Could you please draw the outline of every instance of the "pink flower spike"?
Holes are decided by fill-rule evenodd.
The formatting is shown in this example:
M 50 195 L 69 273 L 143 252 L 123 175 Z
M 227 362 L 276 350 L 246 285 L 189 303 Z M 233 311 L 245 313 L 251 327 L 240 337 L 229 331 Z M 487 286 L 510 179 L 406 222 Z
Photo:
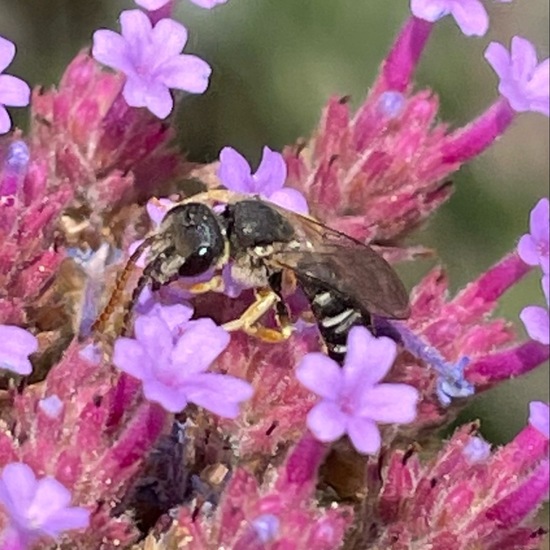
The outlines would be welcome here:
M 539 63 L 534 45 L 526 39 L 519 36 L 512 37 L 510 53 L 501 43 L 491 42 L 485 52 L 485 57 L 500 78 L 499 89 L 500 94 L 507 99 L 513 109 L 517 112 L 534 111 L 550 116 L 550 62 L 549 58 Z
M 533 266 L 540 265 L 542 271 L 546 274 L 550 273 L 550 200 L 545 197 L 540 199 L 530 213 L 530 232 L 522 236 L 518 244 L 518 253 L 522 260 L 528 264 Z
M 48 476 L 38 479 L 31 468 L 27 464 L 15 462 L 8 464 L 4 467 L 0 476 L 0 503 L 4 508 L 8 516 L 10 530 L 17 533 L 19 541 L 23 544 L 28 544 L 41 537 L 46 536 L 56 539 L 66 530 L 88 528 L 90 512 L 81 507 L 70 507 L 71 494 L 62 484 L 52 477 Z
M 452 15 L 462 32 L 468 36 L 482 36 L 487 32 L 489 24 L 488 14 L 480 0 L 411 0 L 411 10 L 414 16 L 430 22 L 434 22 L 448 15 Z
M 194 55 L 180 54 L 187 40 L 187 29 L 172 19 L 162 19 L 153 26 L 146 14 L 139 10 L 126 10 L 120 15 L 121 35 L 109 30 L 101 29 L 94 33 L 92 55 L 96 60 L 125 74 L 127 78 L 122 93 L 125 100 L 131 107 L 145 107 L 162 120 L 172 112 L 174 102 L 170 92 L 172 88 L 194 93 L 202 93 L 207 89 L 211 68 L 206 62 Z
M 306 355 L 295 372 L 298 379 L 302 384 L 322 398 L 310 411 L 307 418 L 307 426 L 318 440 L 326 442 L 334 441 L 346 433 L 358 451 L 365 454 L 376 454 L 381 447 L 381 436 L 376 423 L 410 423 L 416 418 L 416 407 L 419 397 L 418 391 L 410 385 L 379 383 L 388 373 L 395 358 L 396 346 L 394 341 L 385 337 L 376 338 L 364 327 L 354 327 L 350 332 L 348 339 L 348 352 L 342 368 L 333 360 L 320 353 L 313 353 Z
M 29 360 L 29 355 L 37 351 L 38 347 L 38 341 L 34 335 L 22 328 L 10 325 L 0 325 L 0 369 L 6 369 L 21 375 L 29 375 L 32 371 L 32 366 Z
M 5 134 L 11 129 L 11 120 L 5 106 L 21 107 L 29 104 L 30 98 L 30 88 L 26 82 L 19 78 L 11 75 L 1 74 L 7 68 L 14 58 L 16 51 L 15 45 L 10 41 L 0 36 L 0 130 L 0 134 Z
M 224 186 L 228 189 L 235 192 L 259 195 L 284 208 L 303 214 L 308 214 L 308 207 L 305 197 L 297 190 L 284 187 L 287 176 L 287 167 L 283 157 L 280 153 L 274 152 L 267 146 L 263 148 L 262 158 L 256 171 L 253 175 L 247 160 L 237 151 L 230 147 L 223 148 L 220 153 L 220 165 L 218 171 L 218 176 Z

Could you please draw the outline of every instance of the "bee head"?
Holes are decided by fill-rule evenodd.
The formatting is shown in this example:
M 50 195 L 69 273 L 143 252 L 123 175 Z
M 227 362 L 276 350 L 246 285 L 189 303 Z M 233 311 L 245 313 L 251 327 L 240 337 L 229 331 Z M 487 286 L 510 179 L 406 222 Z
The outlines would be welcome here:
M 163 236 L 163 241 L 168 244 L 168 249 L 164 247 L 164 254 L 167 258 L 171 256 L 177 257 L 177 274 L 184 277 L 198 275 L 205 272 L 216 264 L 224 254 L 225 244 L 224 230 L 220 224 L 218 217 L 209 207 L 201 203 L 188 203 L 176 206 L 168 211 L 161 224 L 160 231 Z

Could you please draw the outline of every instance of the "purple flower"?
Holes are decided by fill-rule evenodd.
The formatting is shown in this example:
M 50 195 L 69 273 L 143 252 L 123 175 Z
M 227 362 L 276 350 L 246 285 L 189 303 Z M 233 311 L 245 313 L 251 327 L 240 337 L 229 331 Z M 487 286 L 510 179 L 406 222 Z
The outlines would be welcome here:
M 5 134 L 10 130 L 11 124 L 11 120 L 5 106 L 10 106 L 21 107 L 29 104 L 30 96 L 30 86 L 20 78 L 2 73 L 9 65 L 12 61 L 15 55 L 16 51 L 15 45 L 10 41 L 0 36 L 0 134 Z
M 533 266 L 540 265 L 542 271 L 546 274 L 550 273 L 550 202 L 548 198 L 541 198 L 530 213 L 530 233 L 523 235 L 518 244 L 518 252 L 522 260 L 528 264 Z
M 129 10 L 121 13 L 120 20 L 122 35 L 110 30 L 102 29 L 94 32 L 92 54 L 96 60 L 125 74 L 127 78 L 122 93 L 129 106 L 136 107 L 145 107 L 162 120 L 172 112 L 174 102 L 170 92 L 171 88 L 183 90 L 193 93 L 202 93 L 207 89 L 211 68 L 207 63 L 196 56 L 180 54 L 187 40 L 187 31 L 184 26 L 171 19 L 161 19 L 154 27 L 145 13 L 139 10 Z
M 127 338 L 120 338 L 115 342 L 113 358 L 114 364 L 123 371 L 143 381 L 143 391 L 146 398 L 160 404 L 169 412 L 178 412 L 185 408 L 188 402 L 192 402 L 224 417 L 235 418 L 239 413 L 238 403 L 249 399 L 253 392 L 252 387 L 245 381 L 226 375 L 205 372 L 211 364 L 227 346 L 230 339 L 229 334 L 210 319 L 201 319 L 189 322 L 182 333 L 175 334 L 161 316 L 153 315 L 145 315 L 137 318 L 135 325 L 135 339 Z
M 550 409 L 548 404 L 540 401 L 532 401 L 529 406 L 529 424 L 535 428 L 548 439 L 550 439 Z
M 171 0 L 135 0 L 137 4 L 146 9 L 150 11 L 156 10 L 167 4 Z M 218 5 L 224 4 L 228 0 L 190 0 L 195 4 L 200 7 L 208 9 L 211 9 Z
M 458 25 L 463 33 L 468 36 L 476 35 L 481 36 L 487 32 L 489 24 L 488 14 L 480 0 L 411 0 L 411 11 L 415 17 L 431 22 L 435 22 L 445 16 L 452 15 Z
M 263 150 L 262 159 L 256 172 L 252 174 L 250 166 L 245 158 L 233 148 L 229 147 L 223 148 L 220 153 L 220 165 L 218 171 L 218 177 L 226 188 L 235 192 L 259 195 L 284 208 L 303 214 L 307 214 L 308 208 L 305 197 L 297 190 L 290 188 L 284 188 L 287 175 L 287 169 L 286 164 L 281 154 L 273 151 L 267 145 Z
M 549 296 L 550 276 L 547 272 L 542 278 L 541 284 L 545 298 L 547 303 L 547 307 L 535 306 L 527 306 L 520 312 L 520 317 L 530 338 L 544 344 L 550 344 L 550 327 Z
M 29 355 L 37 351 L 38 347 L 38 341 L 36 337 L 26 330 L 17 326 L 7 325 L 0 325 L 0 369 L 6 369 L 21 375 L 29 375 L 32 371 L 32 366 L 29 360 Z
M 500 80 L 499 87 L 499 93 L 507 99 L 511 107 L 517 112 L 532 111 L 539 112 L 550 116 L 550 62 L 549 57 L 538 64 L 535 48 L 531 42 L 519 36 L 513 36 L 510 53 L 501 43 L 491 42 L 485 52 L 485 57 L 497 74 Z
M 81 507 L 70 507 L 71 492 L 54 478 L 50 476 L 37 479 L 32 469 L 24 463 L 13 462 L 6 465 L 3 469 L 0 478 L 0 504 L 4 507 L 9 519 L 8 532 L 10 541 L 17 541 L 20 547 L 24 547 L 40 537 L 45 536 L 56 538 L 64 531 L 74 529 L 82 529 L 88 527 L 90 512 Z
M 321 401 L 314 406 L 308 414 L 307 425 L 317 439 L 327 442 L 336 440 L 347 433 L 356 449 L 361 453 L 374 454 L 381 448 L 381 435 L 376 423 L 410 423 L 416 418 L 416 405 L 419 398 L 419 392 L 411 386 L 404 384 L 378 383 L 386 376 L 396 358 L 396 343 L 388 337 L 375 338 L 368 330 L 362 327 L 354 327 L 349 334 L 347 344 L 347 354 L 343 368 L 322 353 L 311 353 L 306 355 L 298 367 L 296 374 L 299 381 L 309 389 L 321 397 Z

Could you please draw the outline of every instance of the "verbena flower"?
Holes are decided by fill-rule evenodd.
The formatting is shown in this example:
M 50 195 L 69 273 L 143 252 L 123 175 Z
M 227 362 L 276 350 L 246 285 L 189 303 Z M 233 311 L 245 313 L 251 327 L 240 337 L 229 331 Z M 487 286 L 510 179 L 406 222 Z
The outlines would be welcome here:
M 544 344 L 550 344 L 550 314 L 549 309 L 550 305 L 549 294 L 549 281 L 550 275 L 544 274 L 541 281 L 541 284 L 546 301 L 546 307 L 538 306 L 527 306 L 520 312 L 520 317 L 530 338 Z
M 356 449 L 362 453 L 374 454 L 380 449 L 382 442 L 377 423 L 410 423 L 416 418 L 416 405 L 419 399 L 419 392 L 411 386 L 404 384 L 379 383 L 388 373 L 395 360 L 397 351 L 395 342 L 387 337 L 376 338 L 364 327 L 354 327 L 349 334 L 347 342 L 347 353 L 343 368 L 322 353 L 311 353 L 305 356 L 297 369 L 296 374 L 300 382 L 321 397 L 321 401 L 308 413 L 307 426 L 320 441 L 334 441 L 347 433 Z
M 289 210 L 304 214 L 308 212 L 307 202 L 303 194 L 292 188 L 284 187 L 287 175 L 287 169 L 285 161 L 281 154 L 273 151 L 267 146 L 263 148 L 261 162 L 253 175 L 247 160 L 233 148 L 229 147 L 223 148 L 220 153 L 220 165 L 218 171 L 218 176 L 224 186 L 228 189 L 236 192 L 259 195 L 266 198 L 272 202 Z
M 137 4 L 146 9 L 151 11 L 156 10 L 162 7 L 167 4 L 171 0 L 135 0 Z M 218 5 L 225 4 L 228 0 L 189 0 L 196 5 L 202 8 L 211 9 Z
M 482 36 L 488 31 L 489 21 L 487 11 L 480 0 L 411 0 L 411 10 L 414 16 L 430 22 L 434 22 L 448 15 L 452 15 L 460 29 L 464 34 L 469 36 L 473 35 Z
M 0 478 L 0 503 L 8 515 L 9 521 L 6 537 L 13 542 L 17 541 L 20 548 L 24 548 L 38 538 L 46 536 L 56 539 L 65 531 L 75 529 L 85 529 L 89 524 L 89 518 L 90 512 L 83 508 L 70 506 L 71 492 L 50 475 L 38 479 L 32 470 L 26 463 L 14 462 L 6 465 L 3 469 Z
M 134 330 L 135 338 L 118 338 L 114 345 L 113 362 L 118 368 L 142 381 L 144 395 L 149 400 L 158 403 L 171 412 L 178 412 L 184 409 L 190 401 L 221 416 L 233 418 L 239 414 L 238 403 L 249 399 L 253 392 L 252 387 L 245 381 L 229 376 L 204 372 L 229 344 L 229 334 L 209 319 L 201 319 L 187 323 L 182 333 L 175 334 L 162 317 L 157 315 L 143 315 L 136 319 Z
M 158 117 L 162 119 L 167 117 L 173 109 L 174 101 L 169 89 L 178 89 L 193 93 L 202 93 L 206 90 L 211 72 L 210 66 L 197 56 L 180 54 L 187 41 L 187 31 L 184 26 L 171 19 L 162 19 L 153 26 L 147 15 L 139 10 L 129 10 L 120 13 L 121 35 L 111 30 L 103 29 L 94 32 L 92 54 L 96 60 L 125 74 L 126 80 L 122 94 L 129 106 L 136 107 L 145 107 Z
M 38 341 L 36 337 L 26 330 L 17 326 L 7 325 L 0 325 L 0 368 L 9 370 L 21 375 L 29 375 L 32 371 L 32 366 L 29 360 L 29 355 L 37 351 L 38 347 Z
M 0 134 L 4 134 L 8 132 L 11 126 L 11 120 L 5 106 L 9 106 L 20 107 L 28 105 L 30 98 L 30 88 L 26 82 L 19 78 L 11 75 L 2 74 L 5 69 L 9 66 L 15 56 L 16 50 L 15 45 L 10 41 L 0 36 Z
M 491 42 L 485 52 L 485 57 L 500 78 L 499 91 L 508 101 L 513 109 L 518 112 L 533 111 L 550 116 L 550 62 L 549 57 L 539 63 L 534 45 L 526 39 L 519 36 L 513 36 L 511 43 L 510 53 L 501 43 Z
M 523 261 L 530 265 L 534 266 L 539 265 L 543 272 L 547 275 L 550 271 L 550 202 L 548 198 L 541 198 L 530 213 L 530 232 L 522 236 L 518 244 L 518 252 Z

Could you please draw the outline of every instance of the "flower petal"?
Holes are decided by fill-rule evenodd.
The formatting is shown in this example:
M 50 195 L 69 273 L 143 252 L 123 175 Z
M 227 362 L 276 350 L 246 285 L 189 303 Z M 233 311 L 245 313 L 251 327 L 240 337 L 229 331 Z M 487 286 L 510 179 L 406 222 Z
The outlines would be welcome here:
M 135 0 L 136 4 L 146 9 L 146 10 L 153 11 L 158 9 L 167 4 L 169 0 Z
M 10 130 L 11 126 L 11 120 L 9 115 L 7 111 L 3 105 L 0 105 L 0 135 L 7 133 Z
M 166 61 L 155 71 L 155 75 L 164 84 L 170 88 L 180 89 L 192 93 L 201 94 L 208 88 L 209 82 L 209 78 L 212 72 L 211 67 L 203 60 L 196 56 L 183 54 L 176 57 L 173 57 Z
M 338 364 L 324 354 L 313 352 L 305 355 L 296 369 L 296 377 L 301 384 L 321 397 L 332 399 L 337 399 L 341 391 L 343 384 L 343 374 L 342 370 Z
M 188 34 L 186 29 L 183 25 L 172 19 L 166 18 L 157 22 L 152 31 L 151 36 L 152 42 L 163 59 L 172 57 L 181 53 L 187 41 Z
M 550 201 L 547 197 L 540 199 L 530 213 L 530 232 L 535 241 L 548 243 L 550 240 Z
M 348 423 L 347 433 L 352 443 L 358 452 L 365 454 L 375 454 L 379 451 L 381 444 L 381 435 L 376 423 L 369 419 L 357 417 L 351 417 Z
M 366 417 L 381 423 L 410 423 L 416 418 L 417 412 L 417 404 L 419 400 L 419 393 L 417 389 L 407 384 L 380 384 L 368 390 L 362 397 L 362 404 L 358 413 L 359 416 Z
M 53 477 L 47 476 L 38 480 L 35 495 L 31 505 L 28 510 L 30 515 L 42 526 L 47 521 L 50 514 L 66 507 L 71 503 L 71 492 Z
M 128 76 L 124 85 L 122 93 L 125 100 L 130 107 L 145 107 L 146 105 L 147 85 L 143 80 L 132 76 Z
M 21 79 L 17 77 L 9 75 L 0 75 L 0 104 L 17 107 L 25 106 L 29 104 L 31 91 L 29 85 Z
M 448 0 L 411 0 L 411 11 L 414 16 L 430 22 L 434 22 L 447 15 L 451 12 L 448 4 Z
M 534 45 L 528 40 L 520 36 L 515 35 L 511 41 L 511 53 L 512 75 L 514 80 L 526 82 L 531 78 L 537 66 L 537 54 Z
M 500 80 L 509 78 L 511 73 L 511 60 L 509 52 L 502 44 L 495 42 L 491 42 L 485 51 L 484 56 L 498 76 Z
M 482 36 L 486 34 L 489 26 L 489 18 L 486 10 L 482 3 L 478 0 L 451 0 L 451 12 L 457 24 L 463 33 L 467 36 Z
M 253 176 L 255 183 L 256 192 L 264 195 L 268 197 L 276 191 L 283 187 L 287 176 L 287 167 L 283 157 L 280 153 L 272 151 L 269 147 L 264 146 L 262 156 L 258 169 Z
M 32 366 L 29 360 L 29 355 L 38 350 L 38 342 L 37 338 L 25 329 L 11 325 L 0 325 L 0 368 L 7 369 L 22 375 L 29 375 L 32 371 Z
M 220 416 L 231 418 L 235 418 L 240 412 L 239 408 L 237 404 L 251 398 L 254 392 L 252 386 L 246 381 L 227 375 L 212 373 L 199 374 L 190 378 L 186 385 L 186 391 L 189 401 L 194 403 Z
M 141 51 L 148 42 L 149 44 L 152 31 L 152 24 L 148 16 L 142 10 L 126 10 L 121 13 L 119 18 L 120 22 L 122 35 L 128 43 L 130 52 L 135 49 Z
M 136 340 L 124 337 L 120 337 L 115 341 L 112 360 L 115 366 L 124 372 L 140 380 L 146 380 L 153 377 L 151 359 L 141 344 Z
M 153 361 L 166 361 L 173 349 L 173 340 L 171 331 L 167 324 L 159 316 L 151 315 L 143 315 L 137 317 L 134 327 L 135 339 L 142 345 L 144 350 Z
M 532 401 L 529 406 L 529 424 L 535 428 L 540 432 L 548 439 L 550 439 L 550 409 L 548 404 L 540 401 Z
M 185 392 L 185 388 L 180 386 L 175 387 L 169 386 L 155 379 L 151 379 L 143 382 L 143 392 L 145 397 L 150 401 L 158 403 L 168 412 L 177 413 L 181 411 L 187 406 L 188 400 Z
M 279 206 L 296 213 L 304 215 L 308 215 L 309 209 L 306 199 L 302 193 L 295 189 L 287 187 L 276 191 L 269 196 L 268 200 Z
M 21 520 L 25 517 L 26 511 L 30 505 L 34 497 L 37 485 L 36 477 L 33 471 L 27 464 L 19 462 L 8 463 L 3 469 L 0 479 L 0 501 L 13 518 Z
M 179 339 L 171 354 L 171 360 L 175 367 L 181 369 L 183 377 L 184 376 L 205 371 L 229 344 L 230 338 L 229 334 L 221 327 L 217 325 L 210 318 L 203 318 L 189 322 L 183 334 Z
M 250 193 L 255 192 L 254 183 L 251 177 L 251 172 L 249 164 L 243 156 L 234 149 L 230 147 L 224 147 L 221 151 L 219 156 L 220 160 L 220 164 L 217 175 L 224 186 L 228 189 L 235 192 Z
M 321 401 L 310 410 L 307 416 L 307 426 L 317 439 L 324 442 L 329 442 L 337 440 L 346 433 L 348 418 L 335 403 L 328 401 Z
M 3 72 L 10 64 L 13 60 L 15 56 L 16 50 L 14 43 L 5 38 L 0 36 L 0 72 Z
M 195 4 L 203 8 L 210 9 L 218 5 L 223 4 L 227 2 L 227 0 L 190 0 Z
M 529 265 L 538 265 L 539 261 L 539 257 L 537 248 L 536 243 L 533 238 L 530 234 L 526 234 L 521 237 L 517 247 L 518 253 L 522 260 Z
M 527 306 L 520 312 L 520 317 L 530 338 L 546 345 L 550 343 L 550 330 L 549 313 L 547 309 L 539 306 Z
M 47 522 L 41 529 L 42 532 L 56 538 L 63 532 L 67 530 L 78 529 L 83 529 L 88 527 L 90 522 L 90 512 L 82 507 L 68 507 L 52 514 L 47 518 Z
M 113 31 L 105 29 L 100 29 L 94 32 L 93 37 L 92 56 L 99 62 L 107 66 L 121 71 L 127 74 L 134 71 L 128 52 L 128 45 L 125 39 L 120 35 Z
M 394 341 L 386 337 L 375 338 L 365 327 L 358 327 L 351 328 L 348 336 L 347 345 L 347 353 L 343 369 L 345 373 L 346 385 L 348 387 L 355 385 L 360 377 L 362 384 L 372 385 L 384 378 L 394 363 L 397 351 L 397 347 Z
M 157 82 L 150 82 L 145 91 L 144 99 L 145 101 L 145 106 L 156 116 L 161 119 L 165 119 L 172 111 L 174 103 L 170 90 L 163 83 Z

